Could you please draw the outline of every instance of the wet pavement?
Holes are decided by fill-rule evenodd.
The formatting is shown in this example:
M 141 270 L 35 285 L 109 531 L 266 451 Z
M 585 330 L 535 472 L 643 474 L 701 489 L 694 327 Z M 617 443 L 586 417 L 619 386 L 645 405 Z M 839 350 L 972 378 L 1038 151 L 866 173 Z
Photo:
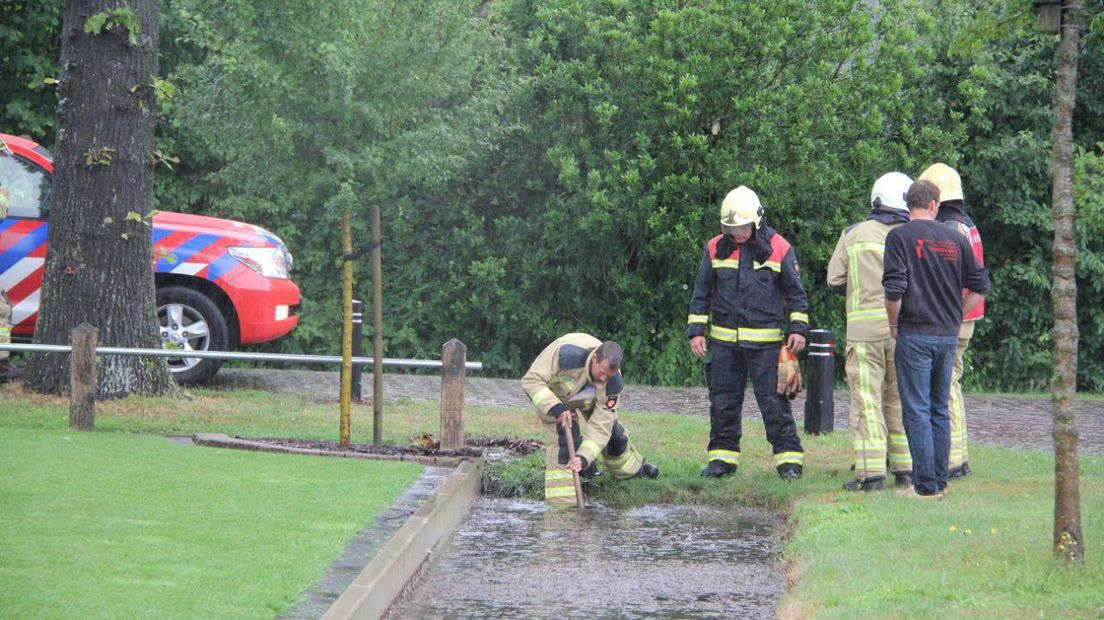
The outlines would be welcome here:
M 1049 399 L 1012 396 L 967 395 L 965 397 L 970 441 L 1017 447 L 1052 450 L 1052 405 Z M 299 393 L 337 400 L 340 376 L 335 371 L 298 371 L 255 369 L 223 369 L 206 387 L 249 388 L 282 393 Z M 708 396 L 705 388 L 671 388 L 628 385 L 620 402 L 620 410 L 691 414 L 703 416 L 708 415 Z M 487 378 L 468 376 L 465 391 L 466 404 L 474 406 L 527 408 L 531 404 L 516 380 Z M 440 378 L 435 375 L 385 373 L 383 389 L 386 399 L 440 400 Z M 1082 401 L 1074 405 L 1082 453 L 1104 454 L 1104 401 Z M 834 427 L 846 431 L 849 396 L 842 390 L 834 394 Z M 744 415 L 758 420 L 759 414 L 753 398 L 745 398 Z M 803 419 L 804 399 L 803 393 L 792 404 L 800 428 Z M 366 373 L 362 382 L 364 400 L 371 400 L 372 376 Z
M 622 510 L 593 506 L 583 513 L 530 501 L 480 498 L 470 516 L 444 546 L 401 605 L 391 611 L 391 619 L 452 618 L 515 618 L 560 620 L 571 617 L 597 619 L 736 618 L 771 618 L 786 586 L 778 562 L 780 519 L 758 511 L 723 511 L 707 507 L 651 506 Z

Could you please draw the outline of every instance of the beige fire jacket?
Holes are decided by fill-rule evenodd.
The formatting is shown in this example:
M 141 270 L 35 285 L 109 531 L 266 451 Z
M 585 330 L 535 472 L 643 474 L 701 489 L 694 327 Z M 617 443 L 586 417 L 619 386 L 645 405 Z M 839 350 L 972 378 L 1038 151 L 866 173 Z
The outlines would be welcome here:
M 874 219 L 869 219 L 843 230 L 828 266 L 827 283 L 834 290 L 846 289 L 845 305 L 847 322 L 846 340 L 868 342 L 885 340 L 890 338 L 882 281 L 885 240 L 890 231 L 901 223 L 887 224 Z
M 588 385 L 593 385 L 596 389 L 592 411 L 581 426 L 582 441 L 576 453 L 594 464 L 609 440 L 613 426 L 618 418 L 616 410 L 617 401 L 623 388 L 623 381 L 620 373 L 615 373 L 606 383 L 595 383 L 590 376 L 589 369 L 596 349 L 602 343 L 597 338 L 583 333 L 572 333 L 564 336 L 549 344 L 536 359 L 522 379 L 522 386 L 532 401 L 542 422 L 555 422 L 555 418 L 567 408 L 566 404 Z M 587 406 L 580 412 L 586 415 Z

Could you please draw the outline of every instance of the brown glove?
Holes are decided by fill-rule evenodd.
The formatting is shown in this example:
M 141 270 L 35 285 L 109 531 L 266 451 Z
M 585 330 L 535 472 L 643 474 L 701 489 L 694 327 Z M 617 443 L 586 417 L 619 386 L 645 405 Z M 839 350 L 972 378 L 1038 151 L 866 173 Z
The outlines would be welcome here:
M 778 367 L 776 393 L 792 400 L 803 390 L 803 383 L 797 358 L 793 352 L 787 347 L 783 346 L 780 351 L 778 359 Z

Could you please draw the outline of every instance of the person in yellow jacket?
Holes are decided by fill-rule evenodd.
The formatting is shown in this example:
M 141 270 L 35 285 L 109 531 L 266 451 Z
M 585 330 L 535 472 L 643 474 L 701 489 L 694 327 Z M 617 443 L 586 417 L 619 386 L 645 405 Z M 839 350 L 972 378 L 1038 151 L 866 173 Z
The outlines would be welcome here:
M 12 307 L 6 292 L 0 288 L 0 344 L 9 344 L 11 340 L 11 334 L 12 328 L 11 321 Z M 10 351 L 0 351 L 0 382 L 11 380 L 22 376 L 24 370 L 10 362 Z M 0 220 L 6 218 L 9 206 L 9 196 L 7 188 L 0 184 Z
M 535 406 L 537 415 L 543 425 L 546 450 L 545 498 L 548 503 L 572 505 L 576 502 L 572 471 L 593 475 L 600 456 L 610 474 L 614 479 L 625 479 L 640 475 L 655 479 L 659 474 L 658 468 L 646 462 L 629 440 L 628 434 L 618 418 L 616 407 L 624 386 L 620 369 L 624 354 L 621 347 L 614 341 L 602 342 L 587 333 L 570 333 L 549 344 L 535 360 L 520 382 Z M 576 457 L 573 461 L 568 458 L 567 443 L 570 439 L 575 447 Z
M 975 323 L 984 318 L 985 304 L 983 299 L 977 306 L 963 317 L 952 375 L 950 407 L 950 424 L 951 442 L 949 460 L 949 478 L 967 477 L 971 472 L 968 462 L 968 435 L 961 381 L 965 368 L 963 358 L 975 330 Z M 978 264 L 984 268 L 984 253 L 980 232 L 970 216 L 965 212 L 963 191 L 960 177 L 957 171 L 946 164 L 937 162 L 929 167 L 918 178 L 932 182 L 940 191 L 940 205 L 935 221 L 944 222 L 958 230 L 967 240 Z
M 874 183 L 871 195 L 871 211 L 866 220 L 845 229 L 841 235 L 828 265 L 827 282 L 832 290 L 845 293 L 846 323 L 846 370 L 851 395 L 849 419 L 855 456 L 854 467 L 855 477 L 843 485 L 845 490 L 866 491 L 885 489 L 887 474 L 887 456 L 897 486 L 911 487 L 912 461 L 903 423 L 901 402 L 897 389 L 894 361 L 895 342 L 890 335 L 882 283 L 885 240 L 890 230 L 910 221 L 905 195 L 912 183 L 909 177 L 899 172 L 889 172 Z

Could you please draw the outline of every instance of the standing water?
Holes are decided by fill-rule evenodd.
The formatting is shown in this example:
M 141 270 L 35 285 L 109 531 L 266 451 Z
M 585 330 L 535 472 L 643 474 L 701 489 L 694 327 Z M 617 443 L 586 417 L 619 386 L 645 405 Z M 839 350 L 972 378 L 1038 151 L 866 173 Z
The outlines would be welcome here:
M 483 498 L 478 501 L 471 515 L 442 549 L 402 604 L 392 611 L 391 618 L 412 619 L 435 618 L 589 618 L 770 618 L 784 590 L 784 578 L 777 563 L 779 520 L 761 512 L 734 513 L 711 508 L 684 506 L 647 506 L 623 511 L 594 505 L 582 513 L 528 501 Z

